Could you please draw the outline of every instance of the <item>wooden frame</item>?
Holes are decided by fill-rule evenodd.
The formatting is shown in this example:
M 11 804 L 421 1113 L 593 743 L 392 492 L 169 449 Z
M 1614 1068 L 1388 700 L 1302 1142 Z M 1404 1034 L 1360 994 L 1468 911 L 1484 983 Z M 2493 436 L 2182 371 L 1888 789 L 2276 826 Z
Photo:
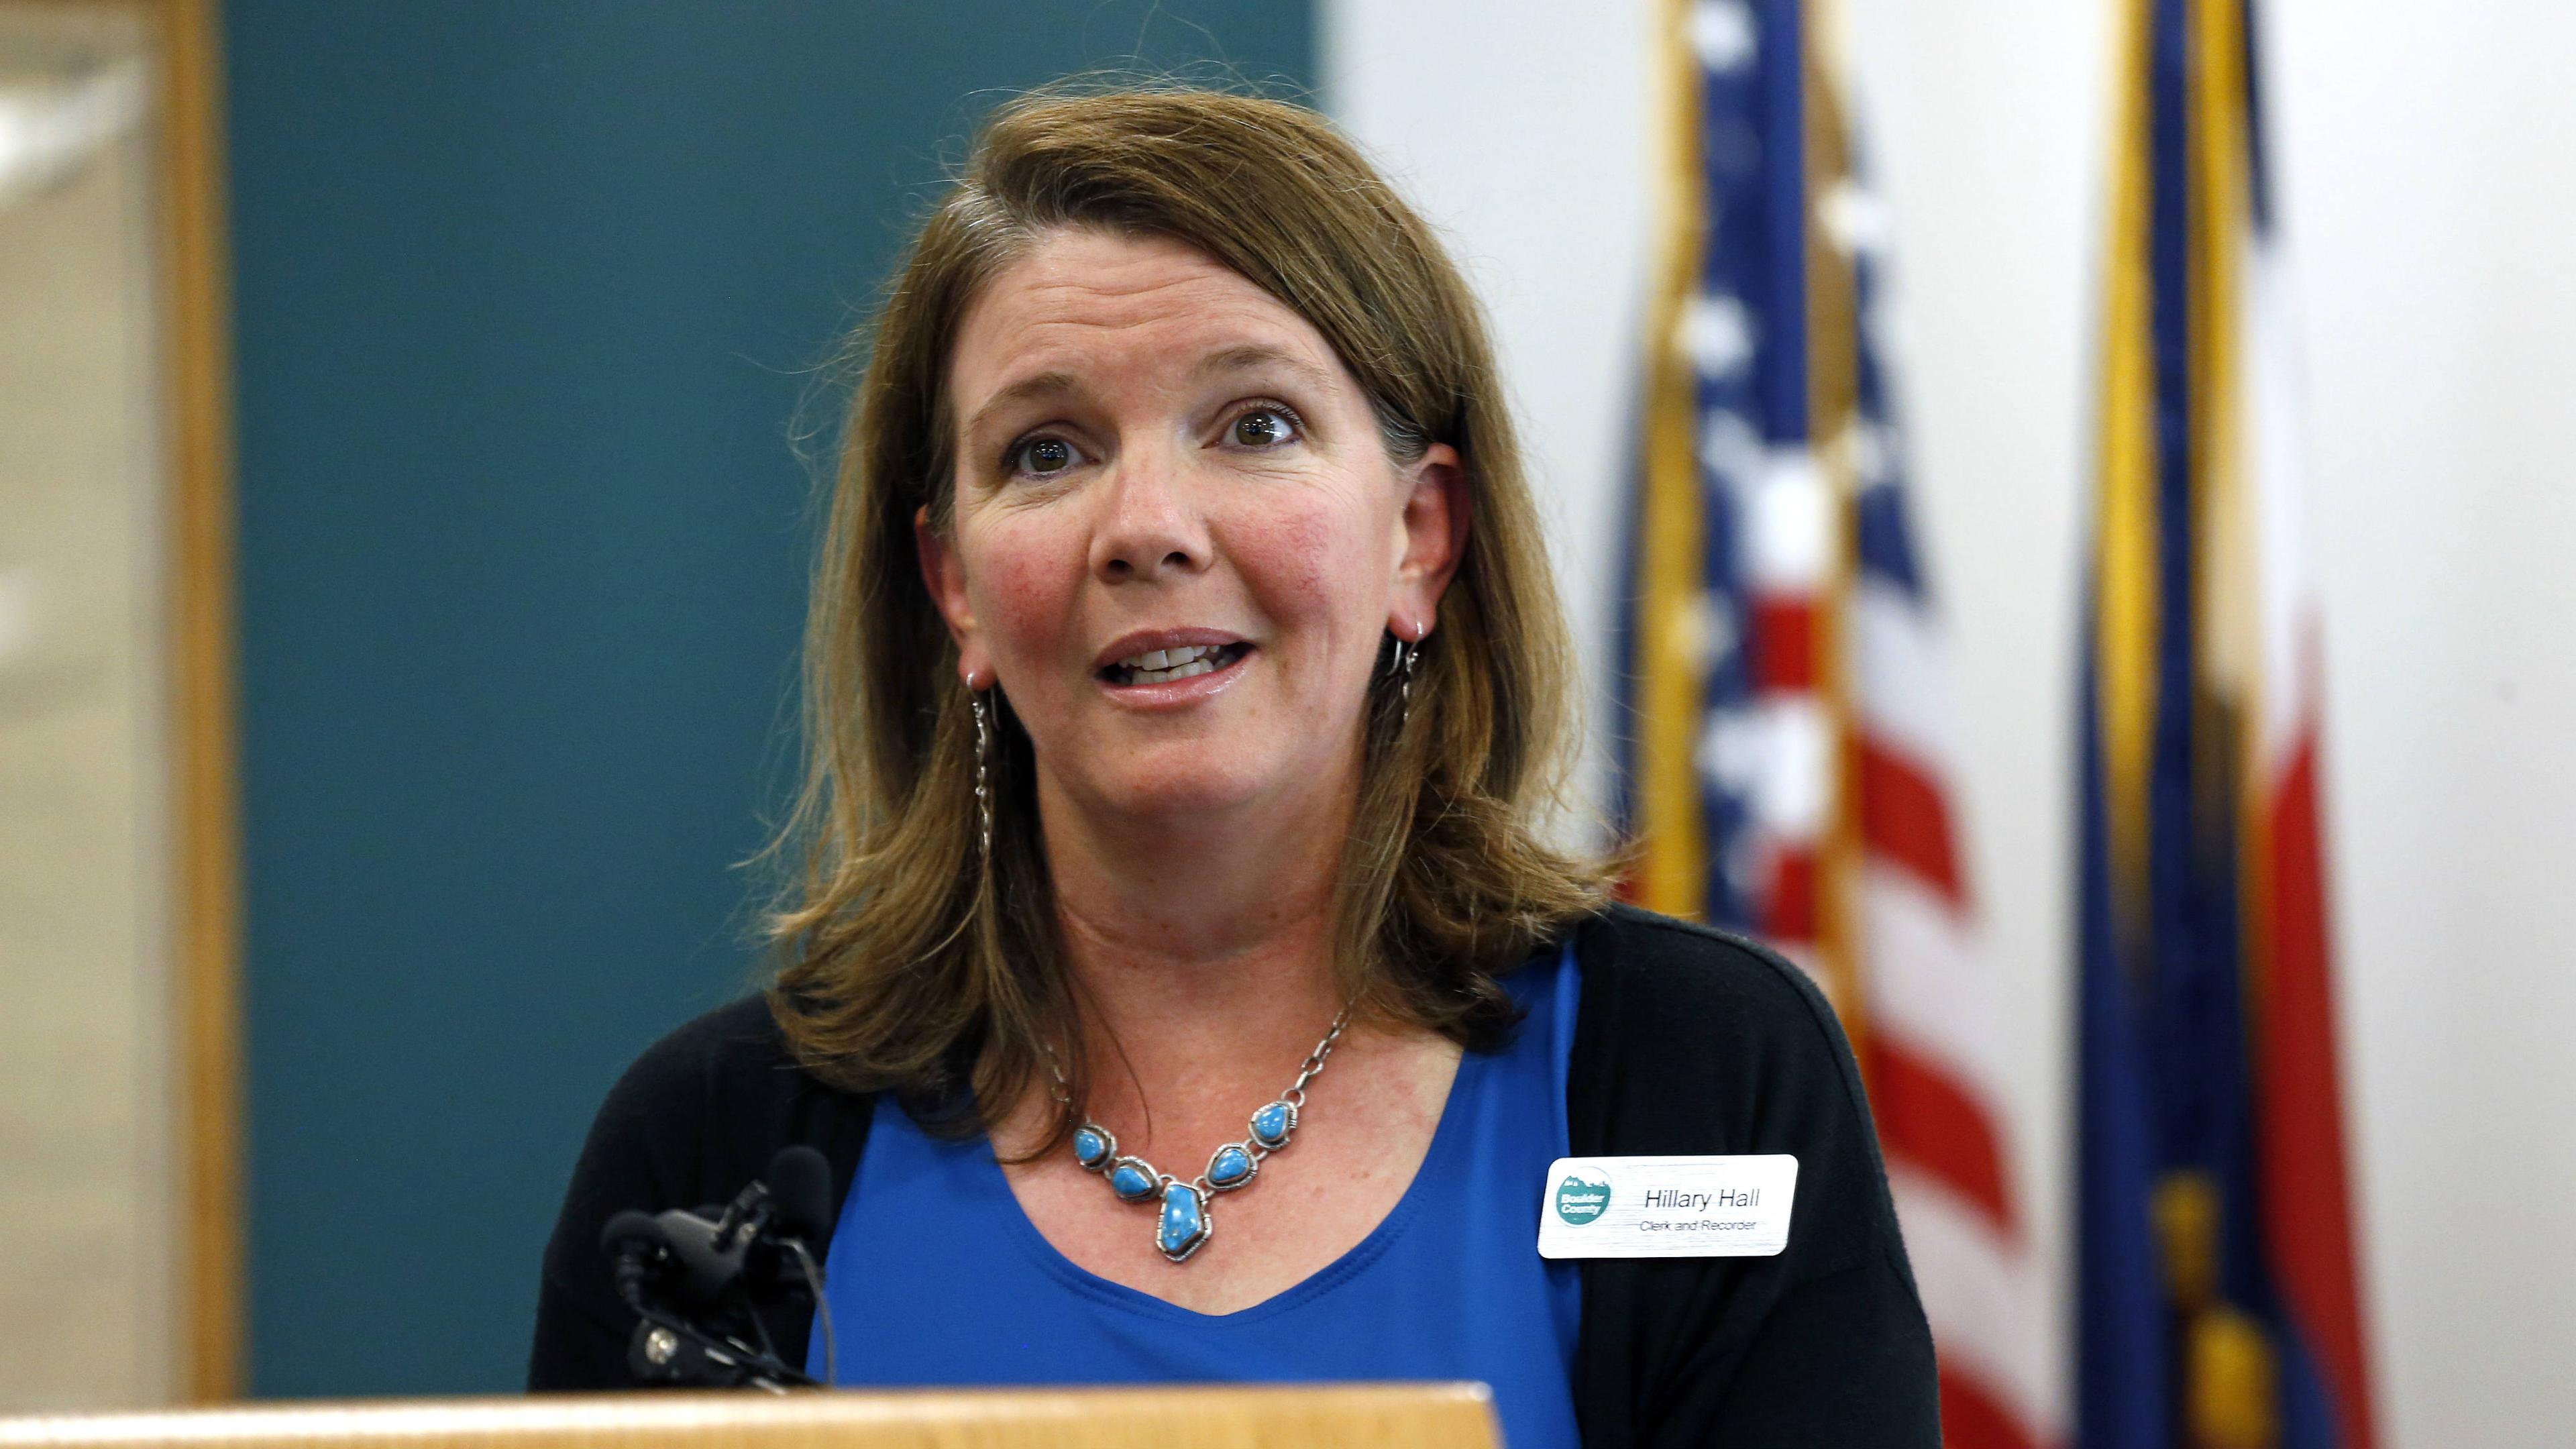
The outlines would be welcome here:
M 174 933 L 180 1073 L 182 1391 L 205 1402 L 236 1397 L 244 1387 L 240 974 L 241 919 L 235 614 L 232 366 L 219 22 L 216 0 L 146 0 L 156 17 L 160 86 L 172 496 L 170 653 L 173 714 Z
M 1481 1384 L 1359 1385 L 805 1393 L 784 1397 L 704 1392 L 248 1407 L 166 1413 L 0 1419 L 0 1449 L 177 1449 L 318 1449 L 327 1445 L 369 1449 L 912 1449 L 1308 1449 L 1498 1449 L 1490 1392 Z

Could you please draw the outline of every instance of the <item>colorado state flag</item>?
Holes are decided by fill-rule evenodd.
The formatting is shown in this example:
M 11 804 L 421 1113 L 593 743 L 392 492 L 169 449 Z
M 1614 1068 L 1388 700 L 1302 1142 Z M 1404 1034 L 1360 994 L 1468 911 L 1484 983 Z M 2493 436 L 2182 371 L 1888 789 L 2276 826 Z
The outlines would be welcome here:
M 2338 1092 L 2319 804 L 2319 641 L 2303 550 L 2290 371 L 2247 0 L 2122 0 L 2128 20 L 2108 261 L 2100 454 L 2081 757 L 2077 1443 L 2083 1449 L 2370 1449 L 2373 1425 Z

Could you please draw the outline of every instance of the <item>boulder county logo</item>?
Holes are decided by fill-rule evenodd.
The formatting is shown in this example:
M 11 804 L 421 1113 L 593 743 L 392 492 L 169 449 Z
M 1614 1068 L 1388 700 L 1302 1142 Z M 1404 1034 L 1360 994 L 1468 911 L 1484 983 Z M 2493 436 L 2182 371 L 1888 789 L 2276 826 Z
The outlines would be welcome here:
M 1611 1188 L 1607 1180 L 1571 1171 L 1557 1186 L 1554 1199 L 1555 1210 L 1560 1218 L 1570 1225 L 1580 1226 L 1594 1221 L 1605 1212 L 1610 1202 Z

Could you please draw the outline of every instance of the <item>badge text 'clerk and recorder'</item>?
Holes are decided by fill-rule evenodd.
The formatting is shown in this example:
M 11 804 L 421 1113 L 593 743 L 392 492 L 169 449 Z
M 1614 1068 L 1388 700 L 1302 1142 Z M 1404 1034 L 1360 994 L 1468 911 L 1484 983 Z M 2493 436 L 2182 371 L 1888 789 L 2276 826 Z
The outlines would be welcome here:
M 1545 1258 L 1772 1256 L 1786 1248 L 1798 1163 L 1792 1154 L 1732 1156 L 1560 1158 L 1548 1168 L 1537 1249 Z

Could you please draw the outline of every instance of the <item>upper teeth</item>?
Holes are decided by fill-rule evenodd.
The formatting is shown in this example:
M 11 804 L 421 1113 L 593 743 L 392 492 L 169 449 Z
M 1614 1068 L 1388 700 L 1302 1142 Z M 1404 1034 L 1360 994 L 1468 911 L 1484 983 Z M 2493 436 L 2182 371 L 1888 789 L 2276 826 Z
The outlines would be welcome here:
M 1205 660 L 1211 661 L 1222 646 L 1192 645 L 1162 650 L 1151 650 L 1119 660 L 1120 667 L 1132 670 L 1159 671 Z

